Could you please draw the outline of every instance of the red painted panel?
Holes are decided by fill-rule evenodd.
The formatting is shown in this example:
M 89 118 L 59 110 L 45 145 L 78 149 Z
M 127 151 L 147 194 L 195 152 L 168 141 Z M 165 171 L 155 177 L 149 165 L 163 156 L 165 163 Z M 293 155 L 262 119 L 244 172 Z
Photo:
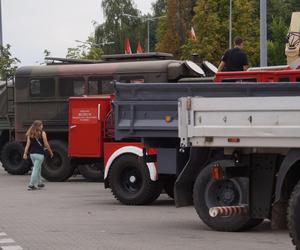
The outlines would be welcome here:
M 111 100 L 110 96 L 99 96 L 97 97 L 73 97 L 69 99 L 69 146 L 68 151 L 70 157 L 103 157 L 103 125 L 106 117 L 110 109 Z

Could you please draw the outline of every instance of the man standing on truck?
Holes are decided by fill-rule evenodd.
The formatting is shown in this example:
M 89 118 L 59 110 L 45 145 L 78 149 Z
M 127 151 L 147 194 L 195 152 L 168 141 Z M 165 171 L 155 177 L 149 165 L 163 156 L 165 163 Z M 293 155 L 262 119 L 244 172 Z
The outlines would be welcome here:
M 232 49 L 226 51 L 221 60 L 221 62 L 218 68 L 218 71 L 242 71 L 247 70 L 248 66 L 248 59 L 246 54 L 242 51 L 243 47 L 243 39 L 237 36 L 234 40 L 235 47 Z

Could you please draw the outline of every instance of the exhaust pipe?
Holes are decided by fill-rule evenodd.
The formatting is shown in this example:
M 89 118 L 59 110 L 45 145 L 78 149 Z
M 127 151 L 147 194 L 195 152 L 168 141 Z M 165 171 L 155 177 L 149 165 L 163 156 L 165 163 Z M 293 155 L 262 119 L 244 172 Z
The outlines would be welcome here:
M 247 205 L 244 205 L 240 206 L 231 206 L 217 207 L 213 207 L 209 209 L 209 215 L 214 218 L 216 217 L 227 216 L 236 216 L 243 215 L 247 214 L 249 210 Z

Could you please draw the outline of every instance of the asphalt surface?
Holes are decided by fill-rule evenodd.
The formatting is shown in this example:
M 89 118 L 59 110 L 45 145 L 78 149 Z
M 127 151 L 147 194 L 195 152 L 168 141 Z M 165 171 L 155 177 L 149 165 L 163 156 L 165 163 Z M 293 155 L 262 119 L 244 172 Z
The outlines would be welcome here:
M 151 206 L 125 206 L 116 201 L 109 190 L 105 190 L 102 183 L 92 183 L 84 181 L 81 177 L 73 177 L 70 181 L 62 183 L 52 183 L 46 182 L 45 190 L 31 191 L 26 191 L 30 175 L 20 176 L 14 176 L 7 174 L 0 166 L 0 250 L 70 250 L 80 249 L 84 250 L 109 249 L 117 250 L 128 249 L 132 250 L 149 249 L 169 249 L 176 250 L 191 249 L 214 250 L 219 249 L 230 250 L 234 249 L 253 250 L 284 250 L 295 249 L 292 245 L 287 231 L 270 231 L 270 224 L 266 222 L 250 232 L 234 233 L 225 233 L 212 231 L 199 220 L 193 207 L 175 208 L 173 201 L 164 194 Z

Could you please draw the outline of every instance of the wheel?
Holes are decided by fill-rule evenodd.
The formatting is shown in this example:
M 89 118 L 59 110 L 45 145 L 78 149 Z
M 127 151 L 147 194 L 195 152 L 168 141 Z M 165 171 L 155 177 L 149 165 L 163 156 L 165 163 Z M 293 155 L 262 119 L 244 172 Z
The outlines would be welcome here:
M 162 188 L 160 181 L 151 181 L 150 176 L 148 169 L 145 165 L 140 164 L 138 157 L 134 155 L 130 154 L 126 154 L 121 156 L 114 161 L 109 172 L 109 184 L 113 194 L 117 200 L 124 204 L 129 205 L 143 205 L 148 204 L 152 202 L 158 198 L 161 192 Z
M 54 155 L 51 159 L 47 154 L 44 161 L 44 162 L 42 166 L 42 177 L 49 181 L 56 181 L 61 182 L 66 180 L 72 175 L 74 170 L 74 166 L 71 163 L 69 158 L 68 157 L 68 152 L 67 145 L 64 141 L 54 140 L 49 142 L 49 144 L 52 150 Z
M 4 146 L 1 154 L 1 158 L 2 164 L 5 170 L 9 173 L 15 175 L 24 175 L 31 169 L 32 163 L 29 157 L 28 160 L 23 160 L 22 156 L 23 158 L 24 149 L 23 145 L 17 142 L 9 142 Z
M 163 187 L 165 191 L 170 198 L 174 199 L 174 186 L 176 179 L 172 177 L 169 178 L 168 177 L 165 181 L 164 179 L 164 187 Z
M 260 219 L 252 219 L 247 215 L 243 215 L 228 217 L 218 217 L 212 218 L 209 214 L 209 208 L 220 206 L 231 206 L 243 204 L 248 204 L 248 179 L 244 178 L 236 178 L 228 180 L 223 180 L 215 181 L 211 179 L 211 163 L 201 171 L 196 180 L 194 186 L 193 193 L 194 205 L 197 213 L 204 223 L 213 229 L 219 231 L 230 231 L 230 232 L 246 230 L 256 226 L 263 221 Z
M 81 164 L 77 166 L 79 170 L 80 174 L 90 181 L 101 182 L 104 180 L 104 167 L 102 163 L 100 163 L 96 162 L 98 163 L 88 164 Z
M 293 244 L 295 245 L 297 250 L 299 250 L 300 248 L 300 180 L 297 185 L 295 187 L 292 193 L 289 201 L 288 214 L 288 225 Z

